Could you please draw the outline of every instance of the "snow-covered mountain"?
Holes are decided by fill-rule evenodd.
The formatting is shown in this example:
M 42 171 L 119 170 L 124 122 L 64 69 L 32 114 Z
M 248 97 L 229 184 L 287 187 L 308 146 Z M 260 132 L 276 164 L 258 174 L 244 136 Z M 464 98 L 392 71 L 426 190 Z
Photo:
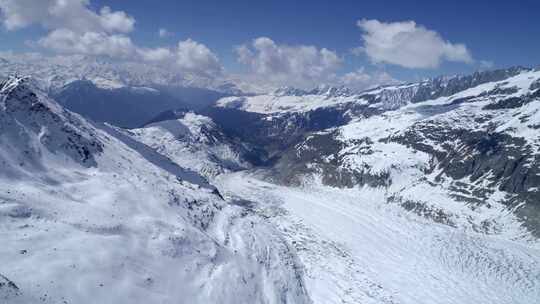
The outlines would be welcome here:
M 540 297 L 540 250 L 538 239 L 540 235 L 539 181 L 540 70 L 511 68 L 504 70 L 476 73 L 470 76 L 442 77 L 417 83 L 379 88 L 359 93 L 343 93 L 311 92 L 288 89 L 261 96 L 224 98 L 205 113 L 235 136 L 249 142 L 258 143 L 267 151 L 268 167 L 220 176 L 217 184 L 225 197 L 235 197 L 254 202 L 250 206 L 274 223 L 297 249 L 300 259 L 306 268 L 307 288 L 315 303 L 531 303 Z
M 463 76 L 441 77 L 415 83 L 386 86 L 357 93 L 344 87 L 322 86 L 312 90 L 282 88 L 268 94 L 220 98 L 214 105 L 197 111 L 170 109 L 148 119 L 143 127 L 127 130 L 108 124 L 93 123 L 65 109 L 32 86 L 32 79 L 13 78 L 1 84 L 0 147 L 0 231 L 7 245 L 0 249 L 0 282 L 0 296 L 15 304 L 41 298 L 52 303 L 69 298 L 71 302 L 126 302 L 261 303 L 534 303 L 540 296 L 540 170 L 540 70 L 512 68 Z M 40 264 L 40 274 L 32 270 Z
M 521 68 L 476 73 L 469 76 L 442 77 L 417 83 L 383 87 L 358 93 L 336 88 L 308 91 L 281 89 L 272 94 L 247 97 L 229 97 L 221 99 L 208 114 L 239 137 L 262 144 L 275 161 L 274 170 L 278 179 L 289 184 L 303 184 L 307 176 L 313 175 L 325 184 L 342 187 L 365 185 L 387 188 L 387 200 L 402 204 L 405 208 L 453 225 L 458 221 L 469 222 L 474 229 L 499 232 L 504 230 L 486 218 L 476 222 L 466 214 L 455 214 L 444 207 L 456 203 L 467 210 L 499 204 L 500 213 L 492 212 L 492 216 L 498 217 L 505 210 L 512 210 L 517 219 L 535 235 L 540 229 L 537 187 L 540 182 L 537 170 L 540 139 L 538 132 L 538 115 L 540 71 Z M 437 193 L 437 198 L 423 196 L 426 191 Z M 248 127 L 234 124 L 240 117 Z
M 368 105 L 373 108 L 388 109 L 394 109 L 410 103 L 414 103 L 451 95 L 484 83 L 500 81 L 530 70 L 522 67 L 515 67 L 507 69 L 479 72 L 465 76 L 439 77 L 416 83 L 385 86 L 359 92 L 355 92 L 345 87 L 321 86 L 309 91 L 288 87 L 280 88 L 269 94 L 237 97 L 233 96 L 224 98 L 217 101 L 217 107 L 238 109 L 244 111 L 265 114 L 272 114 L 302 112 L 308 112 L 323 108 L 347 107 L 351 108 Z
M 9 78 L 0 84 L 0 239 L 0 298 L 2 303 L 206 303 L 284 303 L 310 303 L 303 284 L 302 270 L 292 249 L 277 231 L 259 217 L 221 198 L 217 190 L 198 174 L 179 166 L 164 156 L 110 126 L 93 124 L 61 107 L 32 86 L 31 81 L 20 78 Z
M 209 78 L 186 73 L 182 73 L 141 62 L 125 61 L 115 61 L 105 57 L 86 56 L 80 55 L 54 56 L 45 56 L 37 54 L 19 54 L 11 56 L 6 56 L 0 63 L 0 75 L 30 75 L 41 89 L 49 93 L 54 93 L 66 85 L 77 80 L 87 80 L 102 88 L 139 87 L 153 87 L 158 86 L 206 88 L 229 94 L 237 94 L 241 92 L 235 85 L 226 79 Z
M 167 110 L 178 108 L 200 109 L 212 104 L 218 99 L 225 96 L 243 94 L 233 80 L 200 77 L 189 74 L 172 71 L 155 66 L 138 62 L 116 61 L 100 57 L 75 55 L 50 57 L 34 54 L 8 56 L 8 59 L 0 60 L 0 75 L 29 75 L 36 86 L 70 110 L 98 122 L 107 122 L 118 126 L 132 128 L 141 126 L 156 115 Z
M 193 170 L 210 179 L 220 174 L 252 168 L 249 160 L 253 149 L 231 139 L 208 117 L 196 114 L 189 111 L 170 111 L 157 116 L 158 121 L 149 124 L 142 128 L 124 131 L 137 140 L 148 145 L 183 167 Z
M 503 233 L 507 224 L 495 223 L 506 210 L 512 210 L 519 221 L 537 236 L 540 230 L 538 201 L 540 136 L 538 132 L 540 103 L 539 71 L 524 71 L 515 76 L 499 81 L 485 83 L 448 96 L 409 104 L 400 108 L 363 118 L 359 117 L 342 126 L 310 134 L 292 148 L 279 160 L 277 172 L 288 182 L 302 182 L 305 174 L 317 174 L 325 184 L 349 187 L 364 185 L 375 187 L 385 187 L 388 200 L 402 205 L 406 208 L 456 227 L 458 222 L 470 224 L 472 228 L 493 233 Z M 455 205 L 478 214 L 482 208 L 499 209 L 499 212 L 487 211 L 492 217 L 483 218 L 478 222 L 463 210 L 454 212 L 450 206 Z

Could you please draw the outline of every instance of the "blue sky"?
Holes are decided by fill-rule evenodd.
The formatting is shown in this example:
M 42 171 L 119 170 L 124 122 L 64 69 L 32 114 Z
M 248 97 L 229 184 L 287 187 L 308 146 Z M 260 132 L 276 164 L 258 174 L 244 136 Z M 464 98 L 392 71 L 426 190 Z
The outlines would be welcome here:
M 443 74 L 468 73 L 481 68 L 492 68 L 516 65 L 535 66 L 540 64 L 540 22 L 537 15 L 540 10 L 540 2 L 531 0 L 511 1 L 335 1 L 310 0 L 282 1 L 256 1 L 162 0 L 158 1 L 92 0 L 88 3 L 83 0 L 70 0 L 78 3 L 86 9 L 98 13 L 105 6 L 109 6 L 112 12 L 122 11 L 135 21 L 133 28 L 128 30 L 117 30 L 118 34 L 127 36 L 137 48 L 172 48 L 180 41 L 190 39 L 207 48 L 217 59 L 227 73 L 262 73 L 269 70 L 269 66 L 262 66 L 257 60 L 265 60 L 253 42 L 256 38 L 267 37 L 279 48 L 287 46 L 313 46 L 319 51 L 324 48 L 336 53 L 340 62 L 326 70 L 326 66 L 321 68 L 325 72 L 341 75 L 358 70 L 367 73 L 387 73 L 398 80 L 411 80 Z M 70 26 L 55 21 L 53 26 L 41 20 L 1 31 L 0 50 L 55 52 L 73 52 L 69 50 L 43 47 L 43 43 L 27 43 L 38 41 L 56 29 Z M 440 38 L 438 62 L 422 64 L 406 54 L 398 54 L 408 46 L 415 47 L 414 42 L 381 51 L 380 46 L 385 43 L 382 33 L 393 25 L 408 28 L 404 21 L 414 21 L 412 38 L 417 44 L 434 42 L 433 51 L 437 51 L 437 39 L 432 37 L 433 32 Z M 366 52 L 366 28 L 357 26 L 358 20 L 376 20 L 380 24 L 373 24 L 371 38 L 375 41 L 370 52 Z M 236 46 L 245 45 L 256 57 L 240 63 Z M 0 0 L 0 8 L 4 7 L 4 19 L 6 14 L 6 3 L 14 1 L 27 2 L 27 8 L 37 1 L 54 2 L 58 0 Z M 290 49 L 285 54 L 295 57 L 303 54 Z M 319 65 L 321 58 L 314 58 L 306 64 Z M 302 77 L 313 77 L 313 73 L 302 70 Z M 157 34 L 160 28 L 168 30 L 162 38 Z M 350 50 L 363 46 L 365 50 L 354 53 Z M 456 48 L 462 44 L 466 50 L 466 55 Z M 288 81 L 285 76 L 275 81 Z M 275 62 L 277 66 L 291 62 Z M 106 34 L 117 34 L 112 31 Z

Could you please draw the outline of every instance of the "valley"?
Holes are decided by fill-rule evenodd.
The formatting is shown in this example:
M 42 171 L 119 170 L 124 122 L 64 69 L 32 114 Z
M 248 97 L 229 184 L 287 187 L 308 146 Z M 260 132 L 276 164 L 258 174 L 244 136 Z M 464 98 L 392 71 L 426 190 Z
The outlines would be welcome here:
M 306 269 L 306 285 L 315 303 L 532 303 L 540 297 L 539 287 L 540 260 L 538 245 L 521 240 L 512 241 L 500 236 L 492 236 L 454 228 L 436 223 L 412 213 L 404 213 L 400 205 L 386 204 L 384 190 L 367 188 L 340 190 L 316 184 L 298 188 L 285 187 L 266 182 L 258 177 L 257 172 L 239 172 L 220 176 L 216 184 L 225 196 L 254 202 L 248 207 L 273 222 L 296 251 Z
M 8 77 L 1 83 L 1 140 L 0 233 L 5 246 L 0 249 L 0 297 L 10 303 L 85 303 L 90 297 L 103 303 L 178 303 L 253 303 L 531 303 L 540 297 L 540 270 L 538 178 L 540 106 L 538 70 L 514 68 L 503 70 L 355 92 L 342 88 L 322 87 L 309 91 L 282 89 L 265 95 L 226 97 L 201 110 L 173 109 L 160 113 L 140 127 L 125 129 L 108 122 L 91 121 L 83 106 L 74 114 L 50 97 L 32 78 Z M 76 99 L 87 93 L 87 88 L 69 95 Z

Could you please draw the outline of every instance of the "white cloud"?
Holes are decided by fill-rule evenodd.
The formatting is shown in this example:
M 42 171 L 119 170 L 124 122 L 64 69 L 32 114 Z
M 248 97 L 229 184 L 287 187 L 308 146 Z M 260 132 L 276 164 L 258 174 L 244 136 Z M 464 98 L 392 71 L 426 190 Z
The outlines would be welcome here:
M 297 46 L 279 45 L 269 38 L 262 37 L 254 40 L 251 45 L 243 45 L 236 47 L 237 59 L 241 63 L 249 66 L 254 73 L 246 78 L 251 82 L 267 86 L 294 86 L 302 88 L 312 88 L 321 84 L 338 85 L 344 85 L 353 89 L 361 90 L 387 84 L 394 84 L 400 82 L 387 73 L 382 71 L 368 72 L 363 68 L 341 75 L 335 75 L 343 60 L 336 53 L 325 48 L 320 49 L 313 46 L 307 46 L 301 45 Z
M 91 10 L 89 0 L 0 0 L 0 7 L 2 14 L 4 26 L 9 30 L 14 30 L 36 24 L 50 30 L 46 36 L 40 39 L 37 44 L 52 50 L 64 53 L 75 53 L 95 55 L 108 55 L 112 57 L 125 57 L 133 55 L 137 49 L 126 34 L 134 30 L 135 19 L 122 11 L 113 11 L 107 6 L 101 8 L 99 13 Z
M 265 37 L 261 37 L 254 40 L 251 46 L 243 45 L 236 48 L 239 62 L 250 66 L 252 70 L 256 75 L 279 85 L 294 85 L 303 87 L 315 85 L 321 82 L 324 82 L 335 76 L 334 72 L 340 65 L 342 60 L 336 53 L 325 48 L 319 49 L 314 46 L 299 45 L 295 46 L 283 45 L 279 45 L 269 38 Z
M 254 54 L 247 45 L 236 46 L 235 50 L 237 54 L 238 58 L 238 62 L 243 63 L 241 64 L 251 65 L 253 60 Z
M 8 30 L 14 30 L 34 25 L 39 25 L 51 31 L 45 36 L 33 44 L 61 53 L 93 55 L 103 55 L 115 58 L 141 60 L 163 65 L 163 67 L 201 75 L 207 77 L 213 77 L 222 73 L 223 69 L 216 55 L 203 44 L 190 39 L 180 41 L 176 47 L 141 48 L 135 44 L 127 34 L 134 30 L 135 19 L 122 11 L 112 11 L 108 6 L 102 7 L 97 13 L 90 8 L 90 0 L 0 0 L 1 21 Z M 158 33 L 162 37 L 171 35 L 166 29 L 160 29 Z
M 473 61 L 471 54 L 465 45 L 459 43 L 455 44 L 445 40 L 436 32 L 428 29 L 411 21 L 387 23 L 376 20 L 358 20 L 358 26 L 362 29 L 363 33 L 362 37 L 365 45 L 361 48 L 373 63 L 388 63 L 402 66 L 408 68 L 437 68 L 443 60 L 470 63 Z
M 128 16 L 125 12 L 121 11 L 112 12 L 109 7 L 106 6 L 101 9 L 100 13 L 100 22 L 104 29 L 112 32 L 116 31 L 125 33 L 130 32 L 134 29 L 135 19 L 132 17 Z
M 386 72 L 382 71 L 377 71 L 370 73 L 366 72 L 364 68 L 361 68 L 355 71 L 347 73 L 339 78 L 339 82 L 344 85 L 351 88 L 358 90 L 363 90 L 383 85 L 396 84 L 401 82 L 394 78 Z
M 170 49 L 166 48 L 155 48 L 151 49 L 139 49 L 138 52 L 143 59 L 143 60 L 151 62 L 169 62 L 173 59 L 174 55 L 174 54 Z
M 179 42 L 176 51 L 176 64 L 181 68 L 189 71 L 206 74 L 220 74 L 223 69 L 216 55 L 207 47 L 203 44 L 197 42 L 190 39 Z
M 81 34 L 69 30 L 62 29 L 53 31 L 47 36 L 39 40 L 39 44 L 47 48 L 63 53 L 94 55 L 106 55 L 114 58 L 131 59 L 141 59 L 145 61 L 160 64 L 168 68 L 173 68 L 188 72 L 210 77 L 218 76 L 223 72 L 223 68 L 216 55 L 204 45 L 191 39 L 180 41 L 176 48 L 140 48 L 135 45 L 128 36 L 121 34 L 108 34 L 92 32 L 88 32 Z
M 168 30 L 164 28 L 160 28 L 158 31 L 158 34 L 160 38 L 164 38 L 172 36 L 172 33 L 168 31 Z
M 143 60 L 158 63 L 168 67 L 173 66 L 181 70 L 210 77 L 218 76 L 223 73 L 223 68 L 217 56 L 207 47 L 203 44 L 190 39 L 179 42 L 175 48 L 164 48 L 142 49 L 137 49 L 137 52 Z
M 98 14 L 89 8 L 89 0 L 0 0 L 0 9 L 2 16 L 2 22 L 8 30 L 13 30 L 26 27 L 35 24 L 51 30 L 64 28 L 76 32 L 85 32 L 89 31 L 114 33 L 113 32 L 129 33 L 134 29 L 135 19 L 122 11 L 113 11 L 108 7 L 103 7 Z
M 107 55 L 113 57 L 126 58 L 135 54 L 136 48 L 129 37 L 122 34 L 109 34 L 94 32 L 79 33 L 65 29 L 59 29 L 51 32 L 45 37 L 39 40 L 39 44 L 47 48 L 64 53 L 70 53 L 94 55 Z

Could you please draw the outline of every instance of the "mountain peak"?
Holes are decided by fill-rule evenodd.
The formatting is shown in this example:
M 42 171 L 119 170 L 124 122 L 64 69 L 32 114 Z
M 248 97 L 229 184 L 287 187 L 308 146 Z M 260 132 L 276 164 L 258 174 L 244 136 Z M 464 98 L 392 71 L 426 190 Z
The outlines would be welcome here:
M 0 93 L 4 94 L 8 94 L 13 91 L 13 90 L 27 81 L 30 77 L 26 76 L 20 77 L 22 76 L 9 76 L 8 78 L 0 82 Z
M 320 95 L 329 97 L 348 96 L 354 95 L 353 94 L 352 90 L 347 87 L 343 86 L 335 86 L 324 84 L 316 87 L 310 90 L 305 90 L 293 87 L 285 86 L 277 89 L 271 94 L 278 97 L 285 96 L 293 96 L 316 95 Z
M 317 95 L 323 95 L 332 97 L 345 96 L 349 96 L 353 95 L 353 94 L 352 90 L 347 87 L 342 85 L 340 86 L 334 86 L 326 84 L 324 84 L 315 88 L 309 92 L 310 94 Z
M 297 88 L 289 86 L 285 86 L 277 89 L 272 93 L 272 95 L 277 96 L 302 96 L 307 94 L 308 92 L 304 90 Z
M 12 107 L 8 103 L 13 100 L 18 105 L 12 108 L 21 107 L 21 103 L 25 102 L 25 105 L 29 100 L 32 104 L 32 100 L 35 95 L 30 88 L 26 85 L 31 77 L 9 76 L 8 78 L 0 82 L 0 100 L 3 111 L 7 110 L 7 108 Z

